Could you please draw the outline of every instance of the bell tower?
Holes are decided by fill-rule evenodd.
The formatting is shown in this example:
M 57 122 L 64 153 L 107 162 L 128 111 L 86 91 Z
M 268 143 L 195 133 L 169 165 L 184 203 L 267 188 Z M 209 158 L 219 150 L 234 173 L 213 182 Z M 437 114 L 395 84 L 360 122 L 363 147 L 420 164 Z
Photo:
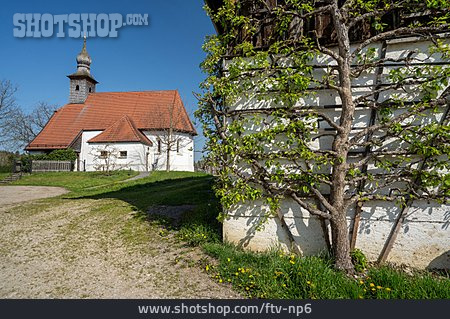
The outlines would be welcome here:
M 90 66 L 92 62 L 91 58 L 88 53 L 86 49 L 86 36 L 84 36 L 84 40 L 83 47 L 80 53 L 78 54 L 76 59 L 77 63 L 77 71 L 67 77 L 70 79 L 70 88 L 69 103 L 84 103 L 89 93 L 94 93 L 97 82 L 90 74 Z

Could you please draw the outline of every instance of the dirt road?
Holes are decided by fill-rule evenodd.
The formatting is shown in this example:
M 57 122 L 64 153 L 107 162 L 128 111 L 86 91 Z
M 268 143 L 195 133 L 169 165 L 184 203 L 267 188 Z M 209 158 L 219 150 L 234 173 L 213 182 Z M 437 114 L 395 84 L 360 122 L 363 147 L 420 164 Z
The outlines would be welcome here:
M 52 197 L 61 195 L 68 192 L 66 189 L 59 187 L 33 186 L 0 186 L 0 207 L 3 206 L 38 199 Z
M 63 189 L 48 188 L 21 190 L 8 187 L 0 188 L 0 298 L 240 298 L 230 287 L 217 283 L 199 267 L 198 261 L 206 257 L 198 250 L 184 246 L 170 234 L 165 234 L 158 226 L 139 219 L 129 205 L 116 199 L 49 199 L 17 204 L 19 198 L 30 199 L 44 196 L 60 194 Z M 21 194 L 16 200 L 11 194 Z

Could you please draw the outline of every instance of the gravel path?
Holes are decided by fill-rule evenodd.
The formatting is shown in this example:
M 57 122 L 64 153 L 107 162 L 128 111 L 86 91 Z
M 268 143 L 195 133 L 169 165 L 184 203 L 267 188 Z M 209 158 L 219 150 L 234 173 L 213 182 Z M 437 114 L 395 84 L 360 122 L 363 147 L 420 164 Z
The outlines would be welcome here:
M 33 186 L 0 186 L 0 207 L 3 206 L 38 199 L 58 196 L 68 192 L 66 189 L 59 187 Z
M 125 182 L 141 179 L 149 176 L 150 174 L 150 172 L 139 172 L 139 174 L 135 176 L 125 180 L 123 181 Z
M 167 235 L 157 226 L 138 219 L 128 205 L 116 199 L 63 199 L 57 198 L 37 201 L 20 205 L 5 206 L 5 199 L 0 206 L 0 298 L 241 298 L 228 286 L 216 283 L 198 265 L 205 257 L 199 250 L 182 246 L 171 234 Z

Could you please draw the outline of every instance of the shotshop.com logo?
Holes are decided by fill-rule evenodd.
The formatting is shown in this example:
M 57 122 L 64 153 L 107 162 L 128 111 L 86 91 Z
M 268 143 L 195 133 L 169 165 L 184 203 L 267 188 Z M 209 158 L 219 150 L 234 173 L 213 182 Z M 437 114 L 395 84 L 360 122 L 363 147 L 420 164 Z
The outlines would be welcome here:
M 13 35 L 20 38 L 27 37 L 39 38 L 42 37 L 52 37 L 55 33 L 57 37 L 66 37 L 66 35 L 73 38 L 79 38 L 85 35 L 92 37 L 118 37 L 118 31 L 121 27 L 129 25 L 136 26 L 148 25 L 148 14 L 126 14 L 124 19 L 123 14 L 115 13 L 107 14 L 103 13 L 97 14 L 93 13 L 52 15 L 47 13 L 42 14 L 38 13 L 15 13 L 13 16 Z

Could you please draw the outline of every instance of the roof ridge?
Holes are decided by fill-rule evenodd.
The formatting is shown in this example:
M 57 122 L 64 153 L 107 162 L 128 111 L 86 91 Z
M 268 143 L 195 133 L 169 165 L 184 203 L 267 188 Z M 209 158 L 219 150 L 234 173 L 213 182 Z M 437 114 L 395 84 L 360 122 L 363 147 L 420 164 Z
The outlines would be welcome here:
M 153 144 L 147 137 L 147 136 L 140 131 L 135 125 L 133 120 L 126 114 L 125 117 L 126 119 L 129 123 L 132 129 L 132 130 L 136 137 L 137 138 L 142 141 L 143 138 L 146 142 L 150 142 L 152 144 Z
M 155 92 L 153 93 L 162 92 L 178 92 L 178 90 L 177 89 L 173 89 L 171 90 L 150 90 L 132 91 L 117 91 L 99 92 L 93 92 L 90 94 L 95 95 L 105 94 L 114 93 L 150 93 Z
M 190 118 L 186 108 L 184 105 L 184 104 L 178 91 L 177 89 L 176 91 L 176 95 L 181 103 L 181 105 L 180 106 L 185 115 L 188 120 L 189 125 L 190 125 L 192 130 L 197 134 L 197 132 Z
M 135 136 L 136 137 L 140 139 L 142 137 L 137 133 L 139 133 L 137 129 L 134 124 L 134 123 L 131 119 L 126 113 L 125 116 L 124 116 L 127 121 L 131 127 L 132 129 L 132 131 Z

